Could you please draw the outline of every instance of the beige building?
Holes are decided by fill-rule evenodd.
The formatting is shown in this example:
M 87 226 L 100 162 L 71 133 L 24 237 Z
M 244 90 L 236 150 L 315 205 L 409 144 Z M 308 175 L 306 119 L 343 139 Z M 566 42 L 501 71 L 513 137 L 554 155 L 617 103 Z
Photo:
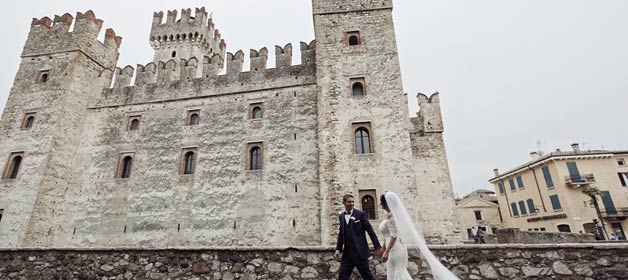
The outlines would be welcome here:
M 495 187 L 500 208 L 504 221 L 502 225 L 505 228 L 519 228 L 523 230 L 558 232 L 596 232 L 595 221 L 603 220 L 605 232 L 599 231 L 601 235 L 608 235 L 619 232 L 623 237 L 628 229 L 628 167 L 628 151 L 580 150 L 579 144 L 572 144 L 573 150 L 568 152 L 557 151 L 545 155 L 531 154 L 531 161 L 504 173 L 495 170 L 496 177 L 489 180 Z M 599 189 L 595 201 L 582 191 Z M 596 211 L 596 201 L 600 212 Z
M 494 234 L 499 227 L 502 221 L 497 198 L 494 191 L 480 189 L 474 191 L 466 196 L 459 200 L 454 210 L 460 225 L 460 236 L 461 240 L 468 240 L 472 239 L 471 234 L 471 228 L 481 229 L 487 233 Z

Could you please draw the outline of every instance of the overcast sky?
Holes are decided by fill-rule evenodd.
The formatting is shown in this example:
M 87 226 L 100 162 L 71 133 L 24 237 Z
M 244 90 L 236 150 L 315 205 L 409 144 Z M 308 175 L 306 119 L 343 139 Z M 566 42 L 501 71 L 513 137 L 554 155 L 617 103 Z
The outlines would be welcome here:
M 428 94 L 439 90 L 445 126 L 445 140 L 455 193 L 462 196 L 475 188 L 494 188 L 487 182 L 496 166 L 504 171 L 529 160 L 529 152 L 537 149 L 537 141 L 546 153 L 558 148 L 566 150 L 571 143 L 579 142 L 589 149 L 628 149 L 628 126 L 626 121 L 628 110 L 628 0 L 528 0 L 524 1 L 486 0 L 395 0 L 394 18 L 405 92 L 410 96 L 410 112 L 413 116 L 418 109 L 415 96 L 419 92 Z M 0 36 L 3 42 L 0 46 L 0 108 L 3 108 L 20 61 L 19 57 L 33 18 L 93 9 L 97 17 L 105 21 L 103 29 L 111 27 L 123 38 L 119 66 L 144 64 L 152 60 L 152 50 L 148 43 L 153 11 L 204 6 L 213 13 L 214 22 L 228 44 L 228 51 L 256 49 L 266 46 L 274 53 L 274 46 L 292 42 L 298 53 L 298 42 L 314 40 L 310 0 L 225 0 L 183 1 L 145 0 L 119 1 L 38 0 L 34 1 L 5 1 L 0 4 L 5 12 L 0 19 Z M 274 66 L 272 55 L 268 66 Z

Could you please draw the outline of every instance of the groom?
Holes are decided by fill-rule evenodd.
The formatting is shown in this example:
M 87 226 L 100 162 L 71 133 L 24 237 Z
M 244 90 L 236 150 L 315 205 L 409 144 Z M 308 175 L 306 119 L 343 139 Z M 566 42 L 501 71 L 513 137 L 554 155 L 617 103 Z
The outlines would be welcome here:
M 336 260 L 341 260 L 339 275 L 339 280 L 348 280 L 353 271 L 355 266 L 364 280 L 374 280 L 369 267 L 368 260 L 370 253 L 365 233 L 368 233 L 378 255 L 381 254 L 382 249 L 375 233 L 368 220 L 366 213 L 358 210 L 354 209 L 354 197 L 348 194 L 343 196 L 343 203 L 345 207 L 345 211 L 339 215 L 340 227 L 336 248 L 335 255 Z

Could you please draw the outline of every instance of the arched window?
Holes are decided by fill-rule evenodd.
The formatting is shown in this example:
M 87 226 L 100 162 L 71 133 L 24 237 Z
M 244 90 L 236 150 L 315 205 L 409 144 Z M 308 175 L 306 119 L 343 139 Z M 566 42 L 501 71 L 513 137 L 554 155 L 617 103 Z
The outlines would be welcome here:
M 369 130 L 363 127 L 359 127 L 355 132 L 355 148 L 356 154 L 368 154 L 372 153 L 370 139 Z
M 173 51 L 171 55 L 172 58 L 176 57 L 176 51 Z
M 134 119 L 131 121 L 130 130 L 134 131 L 139 130 L 139 125 L 140 123 L 138 119 Z
M 40 82 L 44 83 L 47 82 L 48 78 L 48 75 L 50 74 L 46 73 L 42 73 L 40 80 Z
M 252 110 L 252 119 L 261 119 L 263 117 L 262 108 L 259 106 L 254 106 Z
M 18 174 L 22 159 L 22 156 L 15 156 L 11 161 L 10 167 L 10 171 L 8 175 L 8 179 L 16 179 Z
M 366 195 L 362 197 L 362 210 L 367 213 L 367 219 L 376 219 L 376 212 L 375 201 L 373 197 L 369 195 Z
M 32 128 L 34 121 L 35 117 L 33 116 L 29 116 L 28 118 L 27 116 L 26 122 L 24 126 L 24 128 L 28 129 Z
M 571 232 L 570 226 L 566 224 L 561 224 L 563 225 L 558 225 L 557 228 L 559 232 Z
M 262 161 L 263 159 L 262 150 L 260 147 L 254 146 L 256 147 L 251 148 L 249 153 L 250 159 L 250 170 L 261 170 L 262 168 Z
M 363 96 L 364 94 L 364 87 L 362 83 L 360 82 L 355 82 L 352 86 L 352 95 L 357 97 L 358 96 Z
M 198 125 L 199 123 L 199 115 L 195 113 L 193 114 L 190 115 L 188 126 L 189 125 Z
M 358 45 L 360 44 L 359 39 L 360 38 L 356 35 L 351 35 L 349 38 L 349 45 L 351 46 Z
M 120 175 L 120 178 L 130 178 L 131 172 L 132 162 L 133 158 L 131 156 L 127 156 L 123 158 L 122 163 L 122 167 Z
M 523 215 L 527 215 L 527 211 L 526 206 L 524 201 L 519 201 L 519 208 L 522 216 Z
M 184 174 L 194 174 L 194 170 L 195 166 L 194 167 L 195 159 L 195 153 L 190 151 L 191 152 L 186 153 L 185 155 L 185 159 Z

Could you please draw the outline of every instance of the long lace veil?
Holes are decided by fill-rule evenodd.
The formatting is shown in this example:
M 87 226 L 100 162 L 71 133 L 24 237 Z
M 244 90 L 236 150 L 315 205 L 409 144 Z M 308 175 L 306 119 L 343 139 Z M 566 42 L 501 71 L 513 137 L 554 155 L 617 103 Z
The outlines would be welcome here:
M 440 262 L 429 249 L 419 229 L 414 224 L 412 220 L 398 195 L 392 192 L 386 192 L 385 196 L 386 202 L 392 214 L 398 230 L 398 235 L 402 242 L 406 244 L 409 250 L 418 249 L 425 260 L 430 266 L 434 280 L 456 280 L 460 279 L 444 266 Z

